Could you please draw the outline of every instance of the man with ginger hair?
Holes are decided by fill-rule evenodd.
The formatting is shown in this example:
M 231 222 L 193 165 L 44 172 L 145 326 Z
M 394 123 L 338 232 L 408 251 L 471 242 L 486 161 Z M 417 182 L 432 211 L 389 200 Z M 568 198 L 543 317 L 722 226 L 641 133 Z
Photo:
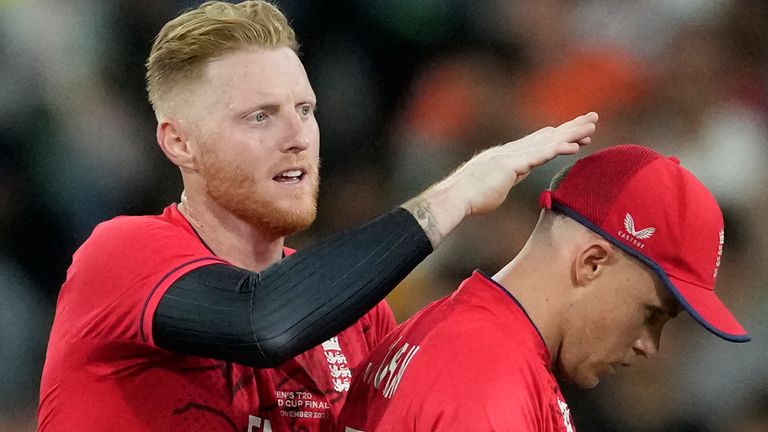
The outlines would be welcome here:
M 541 197 L 542 214 L 526 245 L 516 257 L 492 277 L 477 269 L 453 294 L 430 304 L 387 336 L 358 369 L 339 420 L 337 432 L 483 431 L 574 432 L 576 426 L 555 375 L 586 389 L 597 386 L 601 378 L 658 353 L 663 327 L 684 309 L 707 330 L 730 342 L 747 342 L 751 338 L 714 292 L 724 238 L 723 216 L 712 194 L 674 157 L 667 157 L 640 145 L 612 146 L 580 160 L 557 176 Z
M 118 217 L 99 225 L 75 254 L 60 293 L 41 384 L 39 431 L 191 431 L 249 431 L 330 430 L 346 395 L 354 367 L 394 326 L 393 316 L 382 298 L 467 216 L 495 210 L 513 186 L 524 179 L 533 168 L 561 154 L 572 154 L 589 141 L 598 117 L 592 113 L 483 152 L 425 192 L 374 221 L 295 253 L 283 245 L 285 236 L 304 229 L 315 219 L 318 184 L 319 134 L 314 114 L 316 98 L 297 54 L 294 32 L 278 9 L 263 0 L 239 3 L 209 2 L 172 20 L 159 32 L 147 63 L 147 88 L 157 119 L 157 142 L 168 159 L 180 169 L 184 187 L 179 204 L 171 204 L 158 216 Z

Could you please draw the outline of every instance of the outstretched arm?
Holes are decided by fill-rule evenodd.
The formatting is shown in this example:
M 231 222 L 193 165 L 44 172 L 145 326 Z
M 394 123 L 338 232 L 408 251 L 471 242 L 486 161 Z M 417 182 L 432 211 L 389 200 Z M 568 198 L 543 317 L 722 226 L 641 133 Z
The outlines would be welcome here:
M 449 176 L 403 206 L 355 230 L 334 236 L 284 259 L 259 274 L 221 263 L 192 270 L 173 283 L 163 296 L 154 315 L 153 338 L 157 346 L 178 352 L 239 362 L 257 367 L 272 367 L 319 344 L 353 324 L 378 303 L 414 268 L 467 216 L 492 211 L 503 202 L 511 188 L 525 178 L 533 168 L 561 154 L 571 154 L 587 143 L 595 128 L 598 115 L 591 113 L 554 128 L 544 128 L 522 139 L 489 149 L 477 155 Z

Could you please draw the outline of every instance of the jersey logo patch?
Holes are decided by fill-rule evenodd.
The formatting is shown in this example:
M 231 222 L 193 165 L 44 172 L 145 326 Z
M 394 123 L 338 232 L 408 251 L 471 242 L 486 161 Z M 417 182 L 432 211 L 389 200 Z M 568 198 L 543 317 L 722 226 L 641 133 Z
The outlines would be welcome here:
M 351 383 L 351 374 L 346 357 L 341 349 L 339 342 L 338 337 L 332 337 L 327 341 L 322 343 L 323 350 L 329 367 L 334 390 L 339 393 L 348 391 Z

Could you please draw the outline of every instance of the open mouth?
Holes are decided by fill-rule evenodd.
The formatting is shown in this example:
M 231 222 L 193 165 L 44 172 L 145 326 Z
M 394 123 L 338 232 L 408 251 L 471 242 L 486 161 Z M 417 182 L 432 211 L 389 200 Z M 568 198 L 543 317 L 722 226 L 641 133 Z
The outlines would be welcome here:
M 273 180 L 279 183 L 284 184 L 296 184 L 300 182 L 304 178 L 305 174 L 304 170 L 298 169 L 291 169 L 283 172 L 274 177 L 273 176 Z

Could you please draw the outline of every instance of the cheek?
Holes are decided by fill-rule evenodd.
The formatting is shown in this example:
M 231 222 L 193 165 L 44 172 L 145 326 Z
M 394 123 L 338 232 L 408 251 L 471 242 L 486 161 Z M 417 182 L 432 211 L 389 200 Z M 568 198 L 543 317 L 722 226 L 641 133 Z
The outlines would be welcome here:
M 619 307 L 604 310 L 599 314 L 592 317 L 590 321 L 588 339 L 585 343 L 591 344 L 596 352 L 601 352 L 621 350 L 631 345 L 638 336 L 642 328 L 642 321 L 637 320 L 636 312 Z
M 234 165 L 245 169 L 249 172 L 256 172 L 270 168 L 279 154 L 279 151 L 269 144 L 277 140 L 270 135 L 271 131 L 245 131 L 230 134 L 227 141 L 221 141 L 226 148 L 227 157 Z
M 628 314 L 616 321 L 613 328 L 614 330 L 611 339 L 611 348 L 612 352 L 624 352 L 631 349 L 636 340 L 641 339 L 644 329 L 644 317 L 639 317 L 634 314 Z

